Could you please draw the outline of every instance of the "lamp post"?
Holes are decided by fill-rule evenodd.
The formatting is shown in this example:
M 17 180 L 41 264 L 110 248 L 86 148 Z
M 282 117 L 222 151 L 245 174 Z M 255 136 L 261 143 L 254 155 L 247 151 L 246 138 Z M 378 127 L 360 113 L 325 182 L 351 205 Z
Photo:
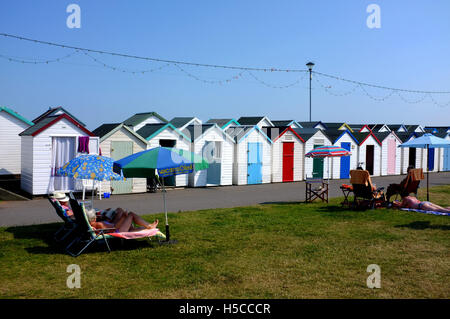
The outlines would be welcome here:
M 308 67 L 310 75 L 309 88 L 309 102 L 310 110 L 309 119 L 310 123 L 312 121 L 311 116 L 311 91 L 312 73 L 312 69 L 315 63 L 309 62 L 305 65 Z

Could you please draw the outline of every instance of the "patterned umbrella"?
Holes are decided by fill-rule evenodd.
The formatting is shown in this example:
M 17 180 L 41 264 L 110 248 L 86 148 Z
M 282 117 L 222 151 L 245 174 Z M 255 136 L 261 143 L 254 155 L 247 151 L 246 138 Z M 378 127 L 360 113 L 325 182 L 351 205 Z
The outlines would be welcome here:
M 124 180 L 123 176 L 113 172 L 113 160 L 110 158 L 97 155 L 82 155 L 73 159 L 57 170 L 56 174 L 60 176 L 71 177 L 78 179 L 86 179 L 100 181 Z M 91 206 L 93 207 L 94 191 L 94 186 L 92 190 Z
M 318 158 L 333 157 L 337 157 L 350 156 L 351 152 L 347 150 L 337 146 L 320 146 L 316 148 L 305 154 L 305 157 Z M 329 159 L 328 161 L 327 169 L 328 171 L 328 181 L 329 179 Z
M 82 155 L 73 159 L 57 170 L 57 175 L 62 176 L 68 177 L 72 177 L 76 179 L 88 179 L 102 181 L 106 180 L 110 181 L 115 180 L 123 180 L 122 176 L 118 174 L 113 172 L 113 160 L 107 157 L 96 155 Z
M 321 146 L 312 150 L 306 154 L 304 155 L 307 157 L 317 158 L 330 157 L 335 157 L 350 156 L 351 152 L 347 150 L 337 146 Z

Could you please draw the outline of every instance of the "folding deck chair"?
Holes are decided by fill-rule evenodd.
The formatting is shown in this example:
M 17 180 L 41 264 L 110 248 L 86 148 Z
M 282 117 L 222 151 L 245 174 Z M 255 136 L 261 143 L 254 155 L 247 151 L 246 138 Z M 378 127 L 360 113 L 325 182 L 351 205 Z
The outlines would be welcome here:
M 70 254 L 71 256 L 76 257 L 83 253 L 91 244 L 103 241 L 106 245 L 108 252 L 111 252 L 110 246 L 108 240 L 113 238 L 128 239 L 134 239 L 145 238 L 149 240 L 154 236 L 165 240 L 165 235 L 156 228 L 154 229 L 147 229 L 135 232 L 127 232 L 117 233 L 115 228 L 97 229 L 99 230 L 93 229 L 89 222 L 84 209 L 84 204 L 77 201 L 74 197 L 72 193 L 70 193 L 70 202 L 76 221 L 79 226 L 77 229 L 77 236 L 66 248 L 66 252 Z M 79 245 L 78 249 L 71 247 L 75 247 Z
M 327 202 L 328 204 L 328 183 L 321 179 L 307 178 L 305 182 L 306 187 L 305 202 L 309 203 L 315 201 L 313 200 L 319 199 L 323 202 Z M 313 185 L 317 186 L 313 188 Z
M 419 187 L 420 181 L 424 179 L 423 168 L 419 168 L 415 169 L 411 169 L 409 170 L 406 178 L 399 184 L 390 184 L 387 189 L 386 196 L 388 203 L 391 197 L 395 195 L 395 196 L 399 195 L 403 198 L 414 192 L 416 198 Z
M 55 232 L 54 236 L 54 240 L 57 242 L 61 242 L 65 240 L 70 234 L 74 232 L 77 227 L 77 225 L 73 219 L 66 214 L 63 208 L 58 201 L 49 197 L 48 198 L 48 199 L 50 203 L 54 208 L 58 216 L 62 219 L 64 223 L 62 227 Z
M 353 206 L 356 208 L 362 208 L 369 207 L 372 209 L 379 205 L 386 205 L 386 199 L 385 195 L 383 191 L 384 187 L 374 189 L 370 176 L 369 172 L 366 170 L 350 170 L 350 182 L 353 188 L 354 199 Z

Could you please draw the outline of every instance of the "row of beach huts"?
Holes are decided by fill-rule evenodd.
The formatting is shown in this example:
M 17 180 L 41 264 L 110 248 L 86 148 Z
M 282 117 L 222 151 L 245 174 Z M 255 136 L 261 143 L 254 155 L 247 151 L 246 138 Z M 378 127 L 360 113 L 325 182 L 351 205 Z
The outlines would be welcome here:
M 450 171 L 450 149 L 430 149 L 398 148 L 400 144 L 429 132 L 450 141 L 450 127 L 424 127 L 420 125 L 360 124 L 313 122 L 298 122 L 294 120 L 273 120 L 263 116 L 242 117 L 235 119 L 211 119 L 205 122 L 195 117 L 176 117 L 169 121 L 155 112 L 137 113 L 120 123 L 106 123 L 91 131 L 82 121 L 62 107 L 50 108 L 31 122 L 8 107 L 0 107 L 0 175 L 20 175 L 22 189 L 31 195 L 44 195 L 56 190 L 68 191 L 82 189 L 82 182 L 56 176 L 55 171 L 71 159 L 81 154 L 99 154 L 116 160 L 140 151 L 160 146 L 184 149 L 206 157 L 210 163 L 209 169 L 166 179 L 165 184 L 177 187 L 191 187 L 253 184 L 301 181 L 307 178 L 348 179 L 350 170 L 361 166 L 369 171 L 372 176 L 405 174 L 408 167 L 423 168 L 426 172 L 429 163 L 430 171 Z M 147 178 L 134 178 L 124 181 L 102 182 L 100 191 L 116 194 L 147 192 Z M 306 158 L 305 153 L 320 145 L 335 145 L 350 150 L 352 155 L 348 157 L 327 159 Z

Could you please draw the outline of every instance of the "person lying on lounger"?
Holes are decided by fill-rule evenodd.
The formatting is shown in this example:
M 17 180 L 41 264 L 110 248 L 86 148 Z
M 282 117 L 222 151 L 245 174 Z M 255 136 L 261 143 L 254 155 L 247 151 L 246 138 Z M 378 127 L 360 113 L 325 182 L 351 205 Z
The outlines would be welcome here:
M 87 215 L 90 224 L 93 228 L 97 229 L 114 228 L 118 232 L 132 232 L 141 230 L 146 229 L 152 229 L 157 227 L 159 221 L 156 219 L 154 223 L 149 223 L 136 214 L 132 212 L 128 212 L 120 208 L 117 208 L 113 220 L 101 219 L 97 220 L 97 216 L 95 210 L 88 210 Z M 140 227 L 135 227 L 134 225 L 142 226 Z
M 422 202 L 415 197 L 411 196 L 405 196 L 402 201 L 394 201 L 393 203 L 393 207 L 400 208 L 408 208 L 421 210 L 428 211 L 433 211 L 446 213 L 450 213 L 450 207 L 445 208 L 427 201 Z

